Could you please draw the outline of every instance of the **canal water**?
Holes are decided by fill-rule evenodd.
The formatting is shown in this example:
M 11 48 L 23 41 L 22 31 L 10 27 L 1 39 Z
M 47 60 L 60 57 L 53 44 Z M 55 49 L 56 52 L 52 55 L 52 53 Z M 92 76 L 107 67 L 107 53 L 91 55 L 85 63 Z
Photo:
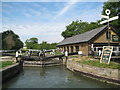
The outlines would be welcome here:
M 55 66 L 51 67 L 24 67 L 24 70 L 19 74 L 15 76 L 15 77 L 8 81 L 3 84 L 3 88 L 118 88 L 118 86 L 111 84 L 104 83 L 97 80 L 92 79 L 79 74 L 80 73 L 74 73 L 70 71 L 63 66 Z

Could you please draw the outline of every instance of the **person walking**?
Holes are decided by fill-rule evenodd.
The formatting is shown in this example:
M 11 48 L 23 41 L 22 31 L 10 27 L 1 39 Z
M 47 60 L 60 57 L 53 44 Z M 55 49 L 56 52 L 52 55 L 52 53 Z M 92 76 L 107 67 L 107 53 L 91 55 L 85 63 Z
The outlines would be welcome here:
M 65 51 L 65 55 L 67 58 L 68 54 L 68 51 L 66 49 Z
M 18 55 L 19 57 L 18 51 L 16 51 L 16 62 L 18 62 Z
M 102 51 L 100 49 L 99 52 L 99 56 L 101 56 Z
M 67 49 L 66 51 L 65 49 L 65 54 L 66 60 L 65 61 L 65 65 L 67 65 L 68 53 Z

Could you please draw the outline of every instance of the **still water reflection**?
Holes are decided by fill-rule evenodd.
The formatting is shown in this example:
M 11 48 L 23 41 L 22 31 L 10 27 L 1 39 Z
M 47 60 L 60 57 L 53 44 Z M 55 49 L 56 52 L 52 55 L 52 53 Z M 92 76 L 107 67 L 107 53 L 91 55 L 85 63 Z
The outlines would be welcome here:
M 24 70 L 18 75 L 12 79 L 3 84 L 3 88 L 114 88 L 118 87 L 118 86 L 110 84 L 108 84 L 95 80 L 88 78 L 77 73 L 74 73 L 68 70 L 63 66 L 55 66 L 53 67 L 43 67 L 45 68 L 37 67 L 24 67 Z

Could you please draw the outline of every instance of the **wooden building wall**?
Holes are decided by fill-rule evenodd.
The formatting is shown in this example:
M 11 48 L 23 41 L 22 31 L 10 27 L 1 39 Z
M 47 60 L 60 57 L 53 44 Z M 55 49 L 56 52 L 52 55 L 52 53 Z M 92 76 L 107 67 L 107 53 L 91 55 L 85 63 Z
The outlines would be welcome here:
M 108 39 L 107 41 L 106 36 L 107 29 L 106 32 L 105 32 L 93 41 L 93 43 L 108 43 Z M 120 43 L 120 42 L 113 42 L 112 39 L 112 35 L 118 35 L 116 33 L 111 30 L 110 29 L 111 34 L 110 38 L 111 37 L 110 43 Z

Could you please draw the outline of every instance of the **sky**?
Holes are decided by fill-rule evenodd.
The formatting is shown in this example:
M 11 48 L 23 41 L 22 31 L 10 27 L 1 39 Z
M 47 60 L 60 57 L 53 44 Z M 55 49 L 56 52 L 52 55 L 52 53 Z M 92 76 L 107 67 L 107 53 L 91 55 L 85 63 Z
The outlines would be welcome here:
M 78 2 L 76 1 L 72 2 L 68 1 L 69 2 L 2 2 L 2 9 L 0 12 L 2 12 L 2 30 L 5 31 L 9 29 L 9 30 L 13 30 L 14 32 L 20 36 L 20 38 L 24 43 L 26 39 L 28 39 L 34 37 L 38 38 L 40 44 L 42 41 L 46 41 L 50 43 L 53 43 L 62 41 L 64 39 L 61 35 L 62 32 L 65 31 L 67 25 L 68 25 L 73 21 L 80 20 L 88 22 L 94 22 L 102 18 L 100 17 L 103 5 L 103 2 Z

